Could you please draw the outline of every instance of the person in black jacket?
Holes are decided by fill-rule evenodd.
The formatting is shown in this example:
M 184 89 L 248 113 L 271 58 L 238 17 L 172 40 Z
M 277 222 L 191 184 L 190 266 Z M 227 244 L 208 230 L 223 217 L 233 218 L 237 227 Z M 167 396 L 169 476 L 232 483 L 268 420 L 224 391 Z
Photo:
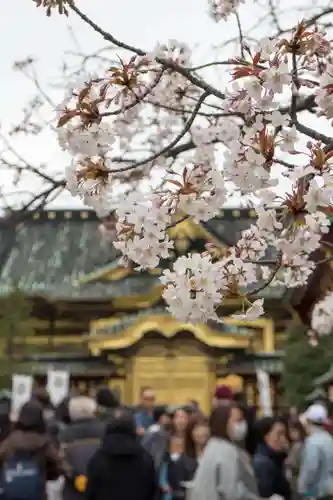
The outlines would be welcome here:
M 134 417 L 129 411 L 122 407 L 113 411 L 111 418 L 106 428 L 106 432 L 100 448 L 89 461 L 87 476 L 86 500 L 155 500 L 157 491 L 157 483 L 153 460 L 147 451 L 141 446 L 140 441 L 136 434 L 136 429 Z
M 253 464 L 257 480 L 259 494 L 261 498 L 269 498 L 274 495 L 278 495 L 286 500 L 291 500 L 291 490 L 290 485 L 285 475 L 285 459 L 287 458 L 288 448 L 287 430 L 285 422 L 281 419 L 270 417 L 266 417 L 257 422 L 257 435 L 259 439 L 259 443 L 253 460 Z

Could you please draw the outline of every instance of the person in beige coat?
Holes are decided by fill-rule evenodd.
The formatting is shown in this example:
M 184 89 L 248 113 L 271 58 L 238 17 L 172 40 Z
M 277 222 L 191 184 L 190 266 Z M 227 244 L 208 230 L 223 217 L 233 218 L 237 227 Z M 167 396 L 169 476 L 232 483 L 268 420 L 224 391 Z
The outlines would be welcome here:
M 249 455 L 237 444 L 244 441 L 247 431 L 247 427 L 243 412 L 238 406 L 231 403 L 230 405 L 221 406 L 214 409 L 210 418 L 210 429 L 211 435 L 201 459 L 188 496 L 193 500 L 259 500 L 255 476 Z

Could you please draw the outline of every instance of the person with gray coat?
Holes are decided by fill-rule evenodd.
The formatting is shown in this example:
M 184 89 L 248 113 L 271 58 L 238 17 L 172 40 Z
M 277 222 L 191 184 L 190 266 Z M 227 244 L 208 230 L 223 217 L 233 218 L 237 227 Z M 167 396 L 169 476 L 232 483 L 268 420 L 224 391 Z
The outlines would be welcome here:
M 246 438 L 247 427 L 243 412 L 236 404 L 215 407 L 210 418 L 210 428 L 211 436 L 202 456 L 188 495 L 191 500 L 259 500 L 255 476 L 249 455 L 238 445 Z
M 333 498 L 333 438 L 324 427 L 328 420 L 327 409 L 320 403 L 311 405 L 301 418 L 304 422 L 308 435 L 305 441 L 301 462 L 300 471 L 298 481 L 298 493 L 305 497 L 313 497 L 319 500 L 328 500 Z

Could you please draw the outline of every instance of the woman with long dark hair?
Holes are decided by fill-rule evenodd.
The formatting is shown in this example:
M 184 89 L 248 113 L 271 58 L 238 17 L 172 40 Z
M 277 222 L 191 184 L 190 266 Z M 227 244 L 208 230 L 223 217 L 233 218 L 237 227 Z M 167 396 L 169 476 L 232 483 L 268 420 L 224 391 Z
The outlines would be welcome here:
M 247 426 L 244 413 L 236 404 L 214 407 L 210 419 L 210 438 L 202 456 L 192 485 L 190 497 L 193 500 L 232 500 L 259 500 L 254 473 L 251 464 L 250 458 L 238 444 L 245 439 Z
M 193 414 L 189 420 L 185 435 L 184 450 L 184 455 L 187 457 L 199 462 L 204 450 L 210 435 L 209 425 L 209 421 L 205 416 L 197 414 Z
M 189 414 L 182 408 L 177 408 L 173 415 L 170 432 L 166 441 L 162 460 L 158 469 L 159 485 L 162 495 L 163 500 L 182 500 L 185 496 L 185 491 L 183 483 L 189 480 L 184 472 L 184 461 L 185 445 L 187 428 L 189 424 Z
M 289 453 L 285 463 L 287 476 L 290 482 L 293 493 L 293 498 L 296 500 L 301 498 L 297 493 L 297 482 L 300 469 L 301 461 L 302 454 L 304 446 L 304 442 L 306 437 L 306 432 L 301 422 L 298 420 L 289 423 L 288 430 L 288 434 L 290 445 Z

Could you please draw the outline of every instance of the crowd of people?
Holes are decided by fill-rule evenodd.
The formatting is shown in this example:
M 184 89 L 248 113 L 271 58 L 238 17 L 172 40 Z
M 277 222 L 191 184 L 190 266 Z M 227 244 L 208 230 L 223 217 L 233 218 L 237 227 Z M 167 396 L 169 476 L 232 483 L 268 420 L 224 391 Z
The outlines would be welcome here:
M 109 387 L 101 387 L 95 398 L 77 394 L 71 395 L 56 408 L 52 407 L 49 396 L 43 388 L 34 391 L 31 400 L 22 407 L 18 418 L 14 423 L 10 419 L 10 400 L 0 401 L 0 500 L 256 500 L 266 498 L 292 500 L 308 499 L 333 500 L 333 438 L 330 431 L 330 409 L 325 402 L 314 403 L 301 415 L 294 408 L 285 415 L 260 417 L 256 415 L 256 410 L 247 404 L 242 394 L 234 394 L 227 386 L 218 386 L 212 399 L 212 410 L 210 416 L 206 416 L 195 401 L 173 408 L 166 405 L 156 405 L 154 391 L 148 387 L 142 389 L 139 404 L 134 408 L 123 407 Z

